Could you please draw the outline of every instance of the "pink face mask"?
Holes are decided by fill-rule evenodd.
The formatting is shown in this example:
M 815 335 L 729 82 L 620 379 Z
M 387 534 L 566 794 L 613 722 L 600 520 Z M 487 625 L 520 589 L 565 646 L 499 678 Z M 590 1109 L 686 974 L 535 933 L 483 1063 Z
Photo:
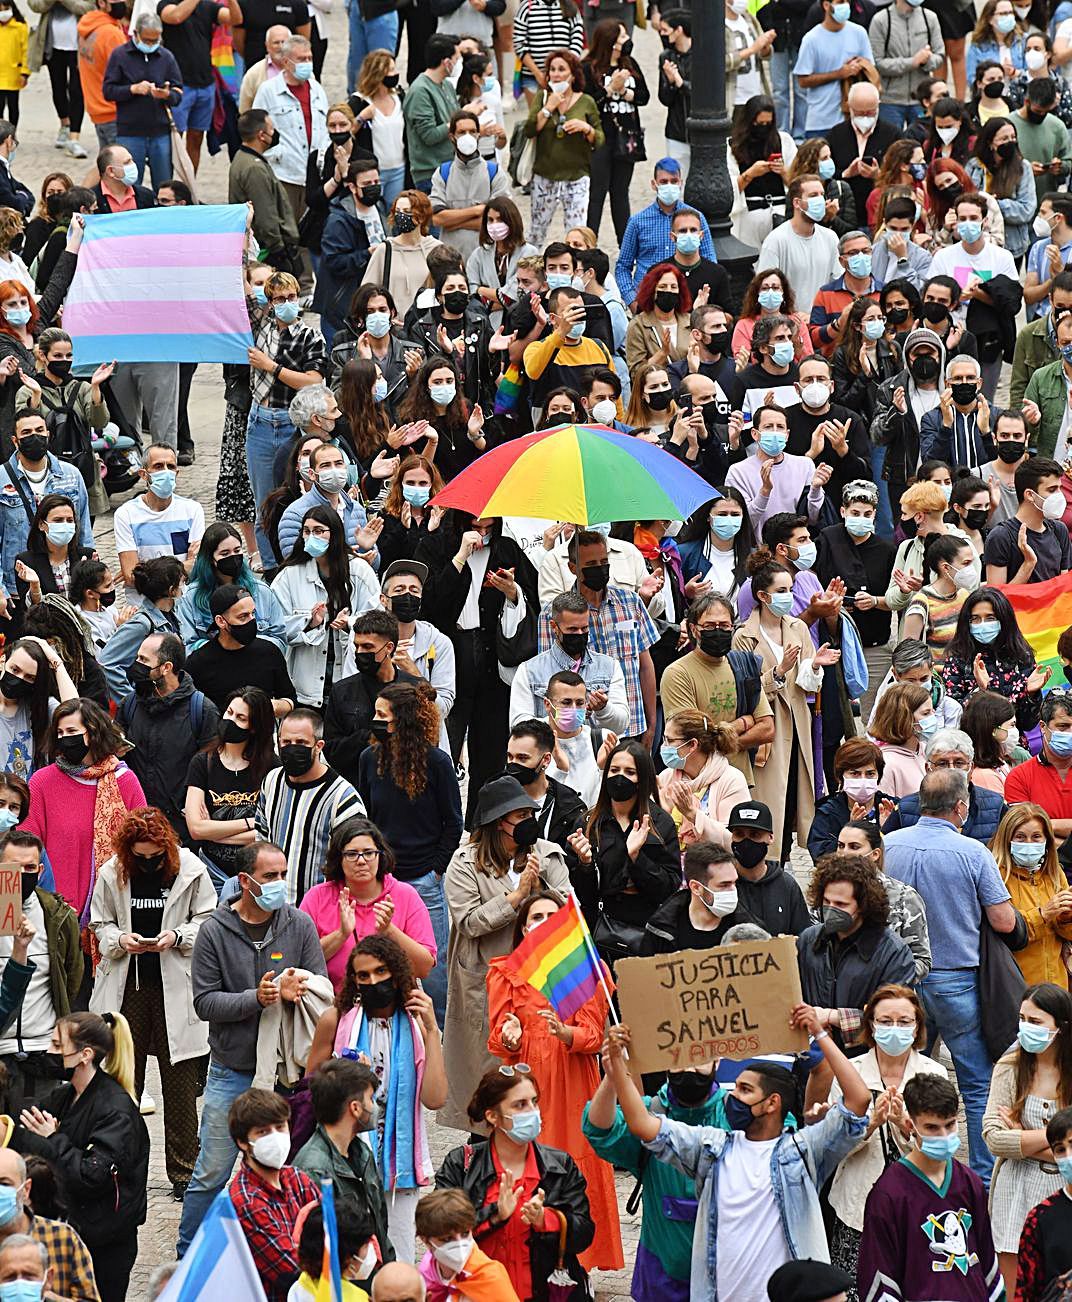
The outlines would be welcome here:
M 874 798 L 878 789 L 878 780 L 874 778 L 845 778 L 843 782 L 843 789 L 848 798 L 858 803 L 865 803 Z

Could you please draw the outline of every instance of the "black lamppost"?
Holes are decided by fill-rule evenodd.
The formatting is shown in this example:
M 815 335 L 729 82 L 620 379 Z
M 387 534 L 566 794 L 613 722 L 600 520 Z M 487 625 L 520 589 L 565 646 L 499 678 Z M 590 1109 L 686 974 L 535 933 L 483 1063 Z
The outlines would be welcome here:
M 694 0 L 692 7 L 691 114 L 687 122 L 691 159 L 685 189 L 685 201 L 703 213 L 709 223 L 719 263 L 726 267 L 729 277 L 734 310 L 739 309 L 741 298 L 752 275 L 758 250 L 742 243 L 731 232 L 730 218 L 734 197 L 727 166 L 727 153 L 730 124 L 726 102 L 725 56 L 726 31 L 723 0 Z

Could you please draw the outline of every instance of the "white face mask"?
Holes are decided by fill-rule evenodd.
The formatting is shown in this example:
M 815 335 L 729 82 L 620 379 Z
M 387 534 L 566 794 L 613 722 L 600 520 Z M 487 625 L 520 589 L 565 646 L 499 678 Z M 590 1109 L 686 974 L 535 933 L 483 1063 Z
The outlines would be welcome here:
M 1040 214 L 1034 219 L 1033 226 L 1033 232 L 1039 238 L 1047 238 L 1051 233 L 1051 228 L 1050 224 L 1044 216 Z
M 954 569 L 951 577 L 957 590 L 974 591 L 978 585 L 978 577 L 973 566 L 969 566 L 958 569 Z
M 569 92 L 571 83 L 568 81 L 549 82 L 549 88 L 554 94 L 562 96 Z
M 936 128 L 937 134 L 944 145 L 950 145 L 959 133 L 960 129 L 959 125 L 946 128 Z
M 1018 728 L 1012 724 L 1006 724 L 1004 728 L 1006 735 L 1002 743 L 1001 743 L 1003 751 L 1006 755 L 1011 755 L 1019 744 L 1020 737 Z
M 852 115 L 851 121 L 854 128 L 860 135 L 867 135 L 874 129 L 876 122 L 876 117 L 869 115 Z
M 830 400 L 830 386 L 820 381 L 812 381 L 802 387 L 801 394 L 804 405 L 814 410 L 821 408 Z
M 273 1131 L 259 1137 L 251 1144 L 251 1154 L 255 1161 L 266 1168 L 279 1169 L 284 1166 L 290 1149 L 290 1137 L 289 1130 Z
M 1059 520 L 1063 517 L 1066 507 L 1066 502 L 1063 492 L 1058 488 L 1044 498 L 1041 507 L 1044 518 L 1053 521 Z
M 1027 69 L 1035 72 L 1045 66 L 1047 59 L 1046 50 L 1030 49 L 1025 52 L 1025 61 Z
M 367 1246 L 366 1251 L 357 1268 L 355 1273 L 358 1280 L 365 1280 L 372 1274 L 376 1267 L 377 1263 L 376 1254 L 371 1242 Z
M 438 1264 L 452 1276 L 457 1274 L 465 1265 L 475 1246 L 475 1240 L 470 1234 L 437 1246 L 432 1249 L 433 1255 Z
M 615 402 L 610 399 L 603 399 L 592 405 L 591 415 L 594 421 L 601 424 L 610 424 L 616 419 L 617 409 Z
M 701 893 L 701 899 L 709 911 L 718 918 L 726 917 L 735 912 L 738 906 L 738 894 L 735 886 L 725 890 L 711 890 L 705 887 Z
M 463 134 L 456 139 L 456 147 L 459 154 L 464 157 L 468 157 L 474 155 L 477 151 L 478 145 L 477 138 L 471 134 Z

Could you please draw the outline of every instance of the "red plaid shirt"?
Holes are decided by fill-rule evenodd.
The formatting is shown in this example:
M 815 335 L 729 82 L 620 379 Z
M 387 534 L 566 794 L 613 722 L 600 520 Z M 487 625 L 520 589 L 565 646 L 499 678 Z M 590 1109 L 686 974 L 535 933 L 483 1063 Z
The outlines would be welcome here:
M 269 1302 L 285 1302 L 290 1287 L 299 1273 L 296 1245 L 292 1233 L 297 1214 L 307 1203 L 320 1201 L 320 1191 L 316 1183 L 305 1173 L 292 1166 L 285 1166 L 279 1171 L 281 1188 L 277 1189 L 261 1178 L 244 1160 L 231 1183 L 229 1193 Z

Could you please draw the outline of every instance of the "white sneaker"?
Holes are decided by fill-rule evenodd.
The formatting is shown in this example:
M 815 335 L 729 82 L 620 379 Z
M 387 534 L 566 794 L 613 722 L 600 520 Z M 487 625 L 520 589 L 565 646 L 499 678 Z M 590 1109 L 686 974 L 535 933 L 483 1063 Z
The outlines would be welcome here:
M 139 1107 L 140 1114 L 144 1116 L 153 1115 L 156 1110 L 156 1104 L 154 1099 L 147 1093 L 143 1092 L 140 1102 Z
M 68 139 L 63 146 L 67 154 L 72 157 L 78 159 L 84 159 L 88 157 L 87 151 L 78 140 Z
M 249 562 L 251 570 L 256 574 L 263 574 L 263 564 L 258 551 L 251 554 Z
M 70 138 L 69 126 L 60 125 L 54 145 L 58 149 L 65 148 Z

